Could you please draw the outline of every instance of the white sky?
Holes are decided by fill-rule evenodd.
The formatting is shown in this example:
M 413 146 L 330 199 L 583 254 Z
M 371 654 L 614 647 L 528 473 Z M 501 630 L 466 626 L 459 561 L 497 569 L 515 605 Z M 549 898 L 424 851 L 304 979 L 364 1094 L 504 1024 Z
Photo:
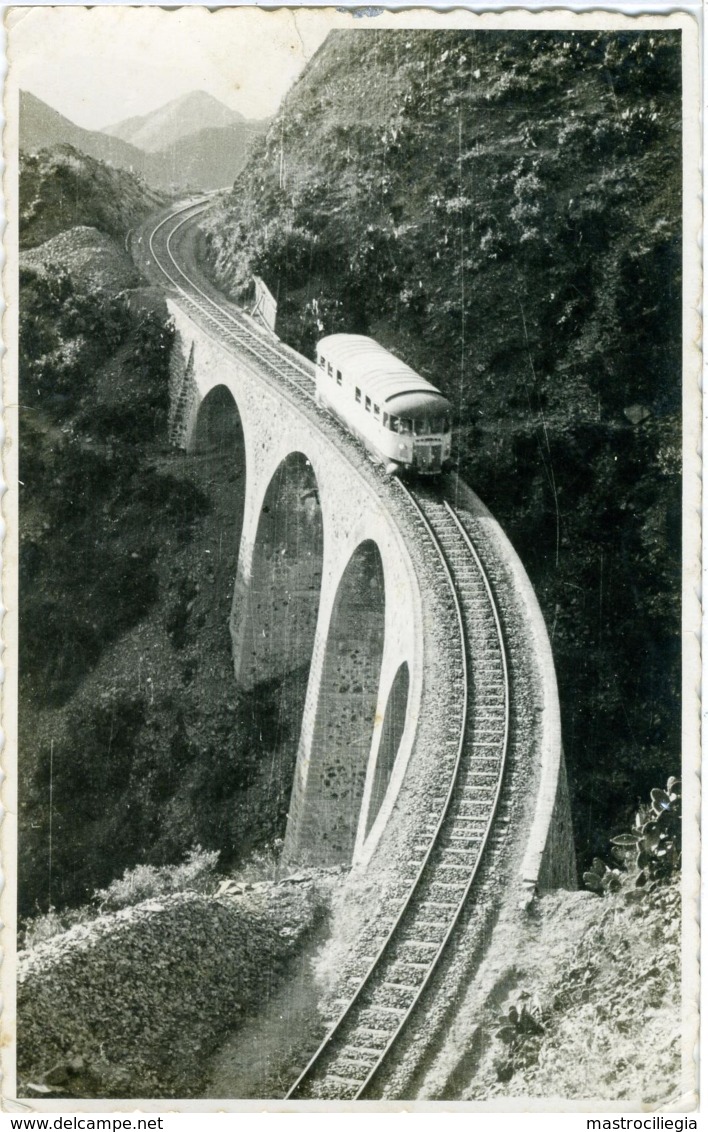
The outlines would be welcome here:
M 250 119 L 273 115 L 286 92 L 332 26 L 331 10 L 299 11 L 296 23 L 292 12 L 234 8 L 210 13 L 205 8 L 183 8 L 170 11 L 154 7 L 122 8 L 37 7 L 12 9 L 8 18 L 9 52 L 14 82 L 20 89 L 28 90 L 80 126 L 93 129 L 154 110 L 170 100 L 194 90 L 204 90 Z
M 426 0 L 410 0 L 404 12 L 382 12 L 358 18 L 340 7 L 293 7 L 267 12 L 251 6 L 221 8 L 211 12 L 199 6 L 166 10 L 157 6 L 21 7 L 6 9 L 10 70 L 8 90 L 27 89 L 80 126 L 94 129 L 153 110 L 173 99 L 194 90 L 204 90 L 250 119 L 273 115 L 288 89 L 331 29 L 338 27 L 436 27 L 443 26 L 572 27 L 575 20 L 584 20 L 584 26 L 604 27 L 623 20 L 599 11 L 584 17 L 546 10 L 538 16 L 527 9 L 538 3 L 544 8 L 546 0 L 526 0 L 527 10 L 517 8 L 503 16 L 479 16 L 458 7 L 445 14 L 425 8 Z M 484 7 L 495 8 L 500 0 L 484 0 Z M 690 6 L 700 0 L 681 0 Z M 340 4 L 352 4 L 355 0 L 339 0 Z M 620 8 L 617 0 L 604 1 Z M 445 8 L 449 0 L 436 0 Z M 583 0 L 593 8 L 595 0 Z M 657 16 L 657 27 L 665 17 Z

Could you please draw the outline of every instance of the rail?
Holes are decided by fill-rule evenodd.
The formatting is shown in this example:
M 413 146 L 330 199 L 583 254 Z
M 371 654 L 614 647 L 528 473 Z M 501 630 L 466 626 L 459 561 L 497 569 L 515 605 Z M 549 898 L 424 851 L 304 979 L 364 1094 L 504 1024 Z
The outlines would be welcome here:
M 425 851 L 395 920 L 348 1002 L 285 1098 L 298 1099 L 310 1086 L 327 1081 L 343 1099 L 360 1099 L 379 1074 L 434 975 L 463 912 L 487 848 L 497 814 L 508 749 L 510 725 L 509 673 L 502 628 L 489 577 L 460 517 L 448 501 L 440 497 L 420 498 L 400 480 L 395 481 L 434 549 L 453 605 L 461 658 L 459 734 L 452 772 L 437 822 L 427 835 Z M 188 276 L 173 255 L 171 241 L 180 228 L 205 210 L 207 205 L 193 203 L 165 217 L 150 233 L 150 251 L 157 266 L 188 303 L 240 348 L 246 350 L 261 363 L 314 401 L 314 378 L 304 365 L 298 365 L 242 317 L 225 310 Z M 469 627 L 491 612 L 494 629 L 492 659 L 500 658 L 500 680 L 479 684 L 481 698 L 489 688 L 500 691 L 501 699 L 487 709 L 493 743 L 480 740 L 469 720 L 471 647 Z M 472 814 L 461 808 L 474 802 L 465 800 L 466 778 L 473 782 L 486 781 L 486 803 L 481 807 L 477 785 Z M 414 983 L 386 982 L 386 976 L 395 973 L 396 965 L 424 972 Z M 366 1011 L 385 1011 L 392 1024 L 375 1028 L 366 1025 Z M 406 1000 L 395 1008 L 371 1002 L 378 990 L 380 998 L 400 992 Z M 181 216 L 164 238 L 164 251 L 170 264 L 166 267 L 155 245 L 158 232 Z M 400 951 L 412 947 L 428 953 L 423 962 L 401 960 Z M 337 1060 L 358 1066 L 357 1075 L 337 1074 Z M 430 894 L 436 885 L 452 890 L 449 900 L 434 900 Z M 441 922 L 421 919 L 422 912 L 445 908 Z M 454 869 L 464 872 L 464 880 L 446 883 L 439 878 Z M 419 930 L 425 923 L 441 933 L 430 943 Z M 374 1049 L 358 1040 L 369 1033 L 380 1043 Z M 474 589 L 476 593 L 465 612 L 464 594 Z M 462 857 L 463 864 L 445 863 L 451 853 Z M 175 280 L 173 268 L 183 282 Z
M 409 500 L 434 546 L 452 594 L 463 647 L 463 691 L 464 711 L 457 755 L 444 806 L 429 845 L 415 879 L 391 929 L 352 997 L 285 1098 L 297 1099 L 309 1084 L 333 1078 L 348 1089 L 347 1100 L 361 1099 L 380 1073 L 392 1048 L 404 1031 L 415 1009 L 437 970 L 469 897 L 489 840 L 497 813 L 509 741 L 510 707 L 508 667 L 501 625 L 488 576 L 463 524 L 448 501 L 441 502 L 446 514 L 474 563 L 489 603 L 500 651 L 503 679 L 503 734 L 500 746 L 500 758 L 494 775 L 495 781 L 485 826 L 463 888 L 450 906 L 442 937 L 437 944 L 434 953 L 427 957 L 424 977 L 412 991 L 373 1063 L 360 1080 L 329 1073 L 325 1063 L 342 1057 L 342 1042 L 353 1052 L 345 1056 L 356 1061 L 357 1043 L 346 1039 L 345 1030 L 383 966 L 400 961 L 395 953 L 404 922 L 412 917 L 413 925 L 407 925 L 409 935 L 416 931 L 415 920 L 418 902 L 424 912 L 426 900 L 432 903 L 422 890 L 436 883 L 434 874 L 451 867 L 433 863 L 434 856 L 455 827 L 455 816 L 451 811 L 459 788 L 466 747 L 468 757 L 473 757 L 473 743 L 467 735 L 468 669 L 468 643 L 462 607 L 453 568 L 423 504 L 405 485 L 398 481 L 401 490 Z M 458 822 L 468 820 L 465 816 L 458 815 Z M 362 1009 L 375 1009 L 364 1002 Z
M 385 954 L 394 941 L 395 935 L 404 916 L 410 908 L 417 888 L 427 867 L 450 804 L 463 750 L 467 713 L 467 661 L 463 620 L 451 572 L 443 552 L 424 513 L 407 487 L 397 480 L 398 485 L 415 509 L 429 536 L 439 558 L 448 583 L 453 601 L 462 647 L 463 684 L 462 717 L 460 725 L 460 735 L 453 773 L 444 806 L 435 831 L 412 886 L 395 921 L 378 952 L 344 1011 L 340 1015 L 305 1068 L 287 1094 L 285 1099 L 294 1099 L 302 1084 L 308 1079 L 326 1051 L 332 1044 L 345 1022 L 351 1015 L 374 976 Z M 377 1069 L 401 1032 L 419 996 L 418 994 L 387 1044 L 377 1065 Z M 374 1077 L 375 1069 L 363 1081 L 358 1097 Z
M 247 350 L 261 365 L 265 364 L 302 393 L 314 399 L 314 365 L 310 370 L 306 364 L 297 362 L 283 347 L 274 344 L 243 314 L 235 314 L 227 310 L 208 295 L 195 281 L 190 278 L 176 260 L 171 247 L 172 239 L 183 226 L 205 211 L 209 205 L 193 203 L 178 211 L 171 213 L 160 221 L 149 234 L 149 249 L 156 266 L 182 296 L 184 300 L 237 345 L 239 349 Z M 155 247 L 155 237 L 166 225 L 182 216 L 165 237 L 165 253 L 171 267 L 181 278 L 186 286 L 174 278 Z

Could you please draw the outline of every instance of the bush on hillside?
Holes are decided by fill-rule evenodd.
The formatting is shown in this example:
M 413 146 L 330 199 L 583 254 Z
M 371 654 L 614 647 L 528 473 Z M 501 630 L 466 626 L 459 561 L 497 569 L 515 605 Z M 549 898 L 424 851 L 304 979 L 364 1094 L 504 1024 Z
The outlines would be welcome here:
M 640 807 L 635 817 L 634 830 L 611 838 L 612 854 L 622 867 L 609 867 L 599 858 L 595 858 L 590 869 L 582 874 L 586 886 L 601 895 L 617 891 L 624 887 L 651 890 L 658 884 L 669 880 L 679 872 L 681 859 L 681 781 L 674 777 L 669 777 L 665 789 L 656 788 L 651 791 L 651 802 Z
M 97 890 L 92 898 L 102 911 L 115 911 L 144 901 L 179 892 L 191 892 L 206 893 L 212 890 L 215 880 L 214 874 L 219 857 L 219 851 L 208 852 L 198 845 L 188 852 L 184 861 L 180 864 L 157 867 L 149 865 L 140 865 L 125 871 L 122 877 L 113 881 L 104 889 Z

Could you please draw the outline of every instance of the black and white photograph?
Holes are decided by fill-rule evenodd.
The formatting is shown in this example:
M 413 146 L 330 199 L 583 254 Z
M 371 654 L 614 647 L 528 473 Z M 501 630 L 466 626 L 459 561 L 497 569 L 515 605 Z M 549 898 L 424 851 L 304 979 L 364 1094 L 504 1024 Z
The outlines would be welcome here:
M 9 1112 L 159 1111 L 328 1110 L 425 1105 L 495 1111 L 694 1113 L 697 1105 L 700 538 L 699 39 L 693 16 L 353 9 L 69 6 L 6 9 L 4 472 L 3 1099 Z

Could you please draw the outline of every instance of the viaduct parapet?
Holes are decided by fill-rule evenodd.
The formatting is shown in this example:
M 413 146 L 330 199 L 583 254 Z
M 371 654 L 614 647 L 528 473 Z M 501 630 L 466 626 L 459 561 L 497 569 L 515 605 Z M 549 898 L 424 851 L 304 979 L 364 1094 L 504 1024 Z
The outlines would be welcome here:
M 231 621 L 236 679 L 245 688 L 300 672 L 306 685 L 299 747 L 284 849 L 285 865 L 352 865 L 356 877 L 374 867 L 383 897 L 399 890 L 397 862 L 405 861 L 418 830 L 430 817 L 434 787 L 449 772 L 450 756 L 444 744 L 445 720 L 456 713 L 453 675 L 458 664 L 449 635 L 450 614 L 437 590 L 431 553 L 396 487 L 331 418 L 270 379 L 259 363 L 230 349 L 170 298 L 176 333 L 172 367 L 171 428 L 173 442 L 184 447 L 228 441 L 238 446 L 243 468 L 244 515 Z M 524 569 L 495 520 L 463 483 L 457 482 L 453 490 L 483 538 L 509 633 L 525 645 L 512 664 L 513 751 L 524 780 L 512 838 L 517 878 L 527 892 L 575 881 L 555 675 L 543 619 Z

